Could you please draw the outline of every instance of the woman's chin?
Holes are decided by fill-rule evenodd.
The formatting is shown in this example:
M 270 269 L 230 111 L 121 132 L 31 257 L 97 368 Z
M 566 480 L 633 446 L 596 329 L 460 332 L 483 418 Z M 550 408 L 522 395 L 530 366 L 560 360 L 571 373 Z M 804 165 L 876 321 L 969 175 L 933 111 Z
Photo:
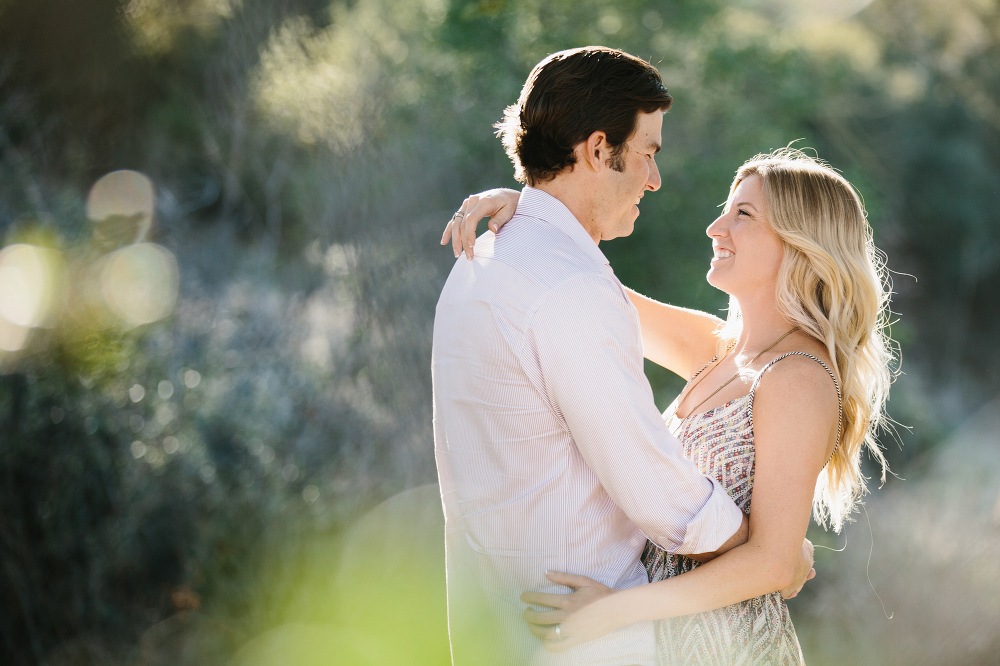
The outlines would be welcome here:
M 721 278 L 713 265 L 706 275 L 706 280 L 709 284 L 717 289 L 726 293 L 731 293 L 726 284 L 727 281 Z

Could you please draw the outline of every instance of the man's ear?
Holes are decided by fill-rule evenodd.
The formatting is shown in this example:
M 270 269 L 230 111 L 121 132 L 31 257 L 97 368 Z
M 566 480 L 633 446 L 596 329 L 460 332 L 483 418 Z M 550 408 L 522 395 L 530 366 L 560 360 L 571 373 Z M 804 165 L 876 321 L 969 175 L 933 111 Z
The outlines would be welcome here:
M 610 156 L 610 152 L 606 134 L 602 131 L 595 131 L 583 142 L 578 145 L 577 156 L 578 161 L 594 172 L 599 172 L 606 167 L 606 163 Z

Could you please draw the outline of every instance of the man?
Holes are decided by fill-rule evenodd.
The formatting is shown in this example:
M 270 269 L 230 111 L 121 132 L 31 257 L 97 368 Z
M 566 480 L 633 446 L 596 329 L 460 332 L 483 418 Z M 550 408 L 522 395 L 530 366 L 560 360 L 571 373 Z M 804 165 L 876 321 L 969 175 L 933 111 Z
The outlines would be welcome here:
M 545 653 L 524 620 L 519 595 L 526 590 L 564 592 L 545 578 L 546 569 L 586 575 L 616 589 L 647 583 L 639 558 L 647 536 L 666 550 L 687 554 L 722 552 L 746 540 L 746 519 L 716 481 L 700 474 L 665 427 L 645 377 L 638 317 L 597 243 L 631 233 L 642 195 L 661 186 L 654 156 L 660 149 L 662 118 L 672 101 L 653 66 L 635 57 L 601 46 L 554 53 L 533 68 L 516 105 L 508 109 L 499 129 L 520 181 L 527 183 L 514 216 L 501 235 L 485 234 L 476 244 L 474 260 L 456 262 L 437 304 L 433 344 L 435 446 L 446 525 L 449 620 L 454 664 L 655 664 L 654 628 L 636 624 L 559 655 Z

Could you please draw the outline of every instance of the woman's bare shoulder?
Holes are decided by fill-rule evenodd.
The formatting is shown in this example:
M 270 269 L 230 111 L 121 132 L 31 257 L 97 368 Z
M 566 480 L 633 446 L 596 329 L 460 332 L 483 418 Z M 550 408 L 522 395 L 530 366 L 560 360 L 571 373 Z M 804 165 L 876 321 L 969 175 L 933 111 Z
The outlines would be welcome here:
M 754 410 L 755 424 L 778 421 L 790 426 L 796 423 L 806 424 L 811 430 L 821 423 L 835 428 L 839 417 L 839 399 L 837 385 L 830 374 L 836 372 L 825 349 L 801 348 L 778 353 L 779 362 L 770 363 L 755 383 Z M 808 356 L 793 351 L 805 352 Z M 817 363 L 816 359 L 824 364 Z

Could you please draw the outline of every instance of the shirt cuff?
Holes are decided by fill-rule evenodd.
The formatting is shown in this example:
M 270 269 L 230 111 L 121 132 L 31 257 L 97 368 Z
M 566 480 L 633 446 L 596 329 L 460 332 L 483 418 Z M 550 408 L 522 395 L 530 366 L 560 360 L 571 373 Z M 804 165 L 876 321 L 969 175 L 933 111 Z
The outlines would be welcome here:
M 668 552 L 680 554 L 694 554 L 714 552 L 733 536 L 741 526 L 743 513 L 716 479 L 710 477 L 706 477 L 713 485 L 713 491 L 708 500 L 687 526 L 683 542 Z

